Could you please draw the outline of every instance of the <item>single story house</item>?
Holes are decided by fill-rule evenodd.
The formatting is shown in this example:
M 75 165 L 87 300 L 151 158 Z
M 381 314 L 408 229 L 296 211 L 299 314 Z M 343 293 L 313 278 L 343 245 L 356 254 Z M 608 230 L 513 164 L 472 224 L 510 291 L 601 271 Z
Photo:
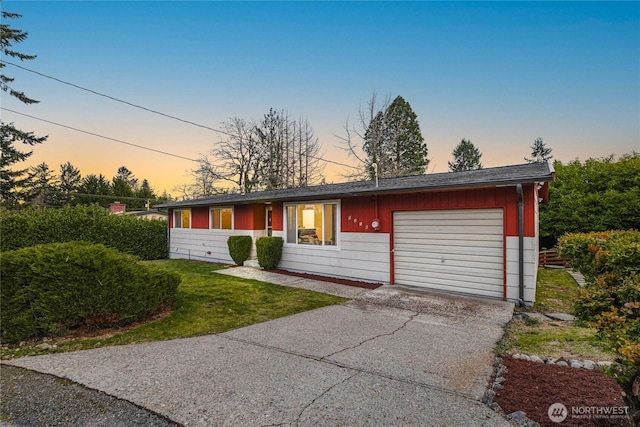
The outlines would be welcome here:
M 452 173 L 444 173 L 325 185 L 238 194 L 228 194 L 160 205 L 169 210 L 169 257 L 227 263 L 231 263 L 226 240 L 233 235 L 248 235 L 255 239 L 269 235 L 280 236 L 285 240 L 279 269 L 389 284 L 396 284 L 497 298 L 531 305 L 534 301 L 538 261 L 538 205 L 548 198 L 548 185 L 554 178 L 554 170 L 549 163 L 526 164 Z

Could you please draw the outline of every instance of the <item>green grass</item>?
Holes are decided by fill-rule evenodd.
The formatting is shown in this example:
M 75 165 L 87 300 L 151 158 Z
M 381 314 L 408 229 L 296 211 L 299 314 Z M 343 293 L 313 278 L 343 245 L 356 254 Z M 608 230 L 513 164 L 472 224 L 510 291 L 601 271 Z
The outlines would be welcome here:
M 44 349 L 36 347 L 40 342 L 14 348 L 4 347 L 0 350 L 0 355 L 4 358 L 18 357 L 27 355 L 78 350 L 115 345 L 156 341 L 218 333 L 346 301 L 346 299 L 296 288 L 286 287 L 257 281 L 218 274 L 213 271 L 226 267 L 209 263 L 181 260 L 164 260 L 148 262 L 180 274 L 182 281 L 178 289 L 173 312 L 161 320 L 145 323 L 126 331 L 107 336 L 48 342 L 57 345 L 56 349 Z
M 613 360 L 614 354 L 601 348 L 600 341 L 595 337 L 596 332 L 595 328 L 580 327 L 568 322 L 529 322 L 514 318 L 507 326 L 505 334 L 499 343 L 496 350 L 498 354 L 507 353 L 516 353 L 533 354 L 555 358 L 563 357 L 568 358 L 587 359 L 596 361 Z
M 563 357 L 567 358 L 588 359 L 596 361 L 613 360 L 616 354 L 605 350 L 600 346 L 600 342 L 596 335 L 596 329 L 577 325 L 573 322 L 550 321 L 539 321 L 535 319 L 524 320 L 515 318 L 506 327 L 504 335 L 497 345 L 496 350 L 497 354 L 510 353 L 533 354 L 555 358 Z M 573 304 L 579 293 L 579 286 L 564 269 L 538 269 L 538 275 L 536 293 L 536 303 L 531 310 L 519 310 L 546 313 L 558 312 L 563 313 L 571 313 Z
M 578 285 L 572 277 L 563 269 L 553 269 L 547 268 L 538 270 L 538 275 L 536 293 L 536 302 L 533 309 L 534 311 L 544 313 L 571 313 L 573 303 L 577 297 L 580 289 Z

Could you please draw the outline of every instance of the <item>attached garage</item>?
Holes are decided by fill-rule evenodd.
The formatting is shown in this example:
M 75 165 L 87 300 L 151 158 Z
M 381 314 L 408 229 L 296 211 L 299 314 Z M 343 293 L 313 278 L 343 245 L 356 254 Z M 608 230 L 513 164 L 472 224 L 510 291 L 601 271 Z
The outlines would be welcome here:
M 504 258 L 504 216 L 503 209 L 457 209 L 448 210 L 397 211 L 393 213 L 393 250 L 394 280 L 396 284 L 415 286 L 439 290 L 460 292 L 498 298 L 504 298 L 505 263 Z

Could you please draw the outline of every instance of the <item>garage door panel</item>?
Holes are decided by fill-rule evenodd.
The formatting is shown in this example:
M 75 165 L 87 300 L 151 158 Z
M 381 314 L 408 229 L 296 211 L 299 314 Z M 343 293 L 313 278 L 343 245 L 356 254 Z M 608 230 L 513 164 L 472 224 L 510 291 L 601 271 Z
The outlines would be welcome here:
M 455 209 L 453 210 L 438 210 L 424 211 L 420 210 L 408 211 L 397 211 L 396 213 L 402 214 L 402 219 L 424 219 L 423 212 L 429 212 L 429 219 L 448 219 L 452 218 L 465 219 L 469 219 L 469 212 L 473 212 L 473 219 L 482 218 L 502 219 L 502 209 Z
M 436 255 L 435 253 L 433 257 L 403 257 L 395 262 L 397 267 L 404 268 L 410 268 L 410 266 L 417 264 L 423 264 L 421 270 L 425 268 L 432 268 L 436 270 L 450 269 L 454 268 L 463 269 L 468 269 L 485 270 L 491 271 L 496 270 L 502 273 L 503 269 L 494 258 L 488 257 L 475 257 L 475 259 L 457 259 L 449 258 L 443 263 L 441 258 Z
M 400 277 L 403 275 L 420 275 L 424 276 L 423 272 L 425 267 L 429 269 L 429 277 L 435 277 L 446 276 L 483 279 L 487 278 L 494 279 L 501 279 L 503 276 L 503 269 L 480 269 L 472 267 L 456 267 L 433 264 L 429 265 L 423 265 L 421 269 L 412 268 L 416 265 L 399 263 L 398 266 L 401 272 Z
M 502 236 L 496 236 L 495 232 L 476 232 L 471 228 L 461 233 L 447 233 L 443 227 L 440 228 L 431 232 L 426 232 L 419 228 L 416 228 L 416 233 L 398 233 L 396 237 L 400 240 L 415 240 L 421 243 L 430 243 L 430 241 L 437 240 L 447 241 L 452 240 L 477 241 L 502 241 Z M 501 229 L 499 233 L 503 233 Z
M 462 281 L 457 277 L 437 277 L 430 280 L 428 288 L 431 289 L 468 293 L 476 295 L 480 295 L 496 297 L 502 297 L 503 293 L 502 289 L 497 289 L 495 285 L 490 281 L 485 283 L 481 281 Z M 423 282 L 424 278 L 421 276 L 407 276 L 403 278 L 403 284 L 418 287 L 424 287 Z
M 453 248 L 459 248 L 459 250 L 463 250 L 467 248 L 471 251 L 490 248 L 501 249 L 504 245 L 502 238 L 497 238 L 493 237 L 489 239 L 471 240 L 464 240 L 463 238 L 453 239 L 413 239 L 409 237 L 397 238 L 394 237 L 395 247 L 396 251 L 400 251 L 399 247 L 406 248 L 413 248 L 418 247 L 422 248 L 426 247 L 441 251 L 447 251 Z
M 504 242 L 503 211 L 499 209 L 464 209 L 460 210 L 428 211 L 410 211 L 394 212 L 393 220 L 394 234 L 394 283 L 491 296 L 503 297 L 504 269 Z

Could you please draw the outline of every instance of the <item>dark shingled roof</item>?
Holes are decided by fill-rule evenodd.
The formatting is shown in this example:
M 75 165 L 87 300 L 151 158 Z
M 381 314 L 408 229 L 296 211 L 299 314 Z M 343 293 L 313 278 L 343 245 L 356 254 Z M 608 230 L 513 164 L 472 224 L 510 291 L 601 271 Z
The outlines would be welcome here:
M 244 194 L 237 193 L 219 195 L 196 199 L 163 204 L 155 207 L 165 208 L 188 207 L 283 201 L 323 199 L 376 194 L 481 187 L 488 187 L 502 185 L 514 185 L 518 183 L 546 182 L 552 180 L 554 172 L 552 166 L 545 162 L 490 168 L 468 171 L 430 174 L 395 178 L 380 179 L 377 188 L 374 180 L 321 185 L 297 188 L 255 192 Z

